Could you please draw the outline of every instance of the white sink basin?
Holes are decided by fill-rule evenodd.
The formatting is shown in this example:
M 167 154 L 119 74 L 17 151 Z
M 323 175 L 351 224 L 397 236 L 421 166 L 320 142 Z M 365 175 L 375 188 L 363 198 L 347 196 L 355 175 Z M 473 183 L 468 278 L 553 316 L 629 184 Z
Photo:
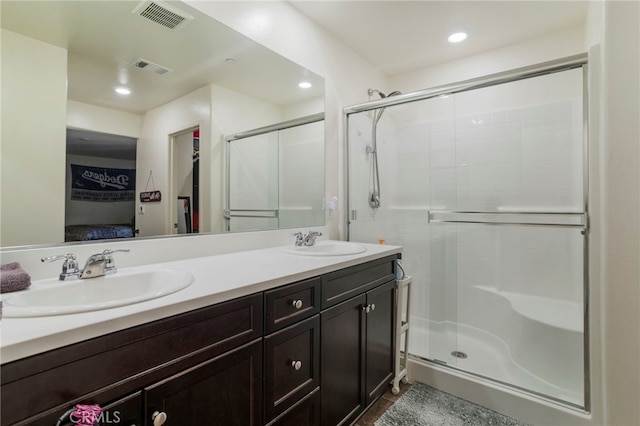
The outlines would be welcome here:
M 57 315 L 93 311 L 133 304 L 165 296 L 183 289 L 193 283 L 194 279 L 193 275 L 187 271 L 172 269 L 159 269 L 161 270 L 145 271 L 118 272 L 112 275 L 89 279 L 68 281 L 64 282 L 53 279 L 49 280 L 35 281 L 30 289 L 3 297 L 3 317 L 32 317 Z
M 365 252 L 367 248 L 361 244 L 353 242 L 335 241 L 320 241 L 311 246 L 293 246 L 285 248 L 285 253 L 307 256 L 333 256 L 352 255 Z

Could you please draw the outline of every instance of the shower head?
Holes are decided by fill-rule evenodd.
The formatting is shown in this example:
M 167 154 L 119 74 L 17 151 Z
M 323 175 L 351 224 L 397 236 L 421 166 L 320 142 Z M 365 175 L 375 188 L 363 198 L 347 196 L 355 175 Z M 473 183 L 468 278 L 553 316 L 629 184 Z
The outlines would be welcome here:
M 368 95 L 371 96 L 373 96 L 375 92 L 376 93 L 382 98 L 384 98 L 401 94 L 401 92 L 399 91 L 394 91 L 386 95 L 382 92 L 376 89 L 370 89 L 372 88 L 368 89 Z

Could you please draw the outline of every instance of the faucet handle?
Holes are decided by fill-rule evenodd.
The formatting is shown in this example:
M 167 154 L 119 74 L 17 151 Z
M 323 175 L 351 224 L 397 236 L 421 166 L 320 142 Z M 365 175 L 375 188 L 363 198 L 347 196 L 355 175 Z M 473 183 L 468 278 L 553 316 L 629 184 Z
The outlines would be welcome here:
M 62 271 L 59 276 L 59 280 L 63 281 L 70 277 L 75 276 L 79 276 L 80 272 L 75 254 L 71 252 L 63 255 L 58 255 L 46 257 L 41 258 L 41 262 L 51 262 L 59 260 L 64 260 L 62 267 Z
M 76 257 L 74 253 L 69 252 L 69 253 L 62 255 L 57 255 L 45 257 L 41 258 L 41 262 L 51 262 L 64 259 L 67 260 L 76 260 Z
M 295 245 L 298 246 L 299 246 L 303 245 L 304 239 L 306 237 L 304 237 L 302 232 L 299 231 L 291 234 L 291 235 L 295 237 L 296 237 Z
M 302 244 L 306 246 L 310 246 L 314 244 L 317 237 L 322 235 L 322 233 L 317 231 L 308 231 L 307 236 L 306 234 L 303 238 Z
M 130 252 L 130 249 L 117 249 L 113 250 L 109 249 L 105 249 L 102 254 L 106 256 L 108 256 L 116 252 Z
M 113 273 L 117 271 L 113 258 L 111 255 L 114 253 L 119 252 L 130 252 L 130 249 L 117 249 L 113 250 L 109 249 L 105 249 L 102 253 L 104 257 L 105 265 L 105 273 Z

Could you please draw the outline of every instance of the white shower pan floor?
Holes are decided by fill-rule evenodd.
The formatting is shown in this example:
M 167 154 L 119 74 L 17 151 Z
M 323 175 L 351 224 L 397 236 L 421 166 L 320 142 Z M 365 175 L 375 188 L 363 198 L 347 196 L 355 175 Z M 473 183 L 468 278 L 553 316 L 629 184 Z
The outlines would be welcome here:
M 458 332 L 442 331 L 431 333 L 428 327 L 417 327 L 412 323 L 410 330 L 409 353 L 418 357 L 444 363 L 448 366 L 504 383 L 580 406 L 585 402 L 582 391 L 582 383 L 576 383 L 574 389 L 568 389 L 560 387 L 524 369 L 512 360 L 505 345 L 501 340 L 490 334 L 469 326 L 459 325 L 455 328 Z M 460 358 L 451 354 L 455 351 L 460 351 L 467 355 L 467 358 Z

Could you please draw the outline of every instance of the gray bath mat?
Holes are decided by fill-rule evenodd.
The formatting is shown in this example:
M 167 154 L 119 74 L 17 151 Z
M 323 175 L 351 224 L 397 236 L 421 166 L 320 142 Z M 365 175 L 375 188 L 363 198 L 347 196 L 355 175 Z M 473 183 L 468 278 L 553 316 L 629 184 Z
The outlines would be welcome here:
M 482 426 L 486 425 L 497 426 L 525 426 L 525 424 L 496 412 L 443 392 L 416 381 L 373 425 L 377 426 Z

